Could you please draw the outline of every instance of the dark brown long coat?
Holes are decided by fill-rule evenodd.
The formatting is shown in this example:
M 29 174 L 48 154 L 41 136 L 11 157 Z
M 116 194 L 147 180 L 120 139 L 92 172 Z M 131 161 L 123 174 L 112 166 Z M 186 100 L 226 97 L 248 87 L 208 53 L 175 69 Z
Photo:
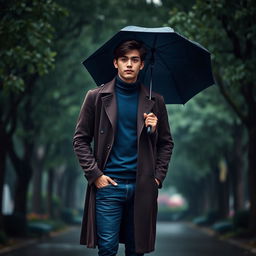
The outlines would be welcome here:
M 147 253 L 153 251 L 155 246 L 157 207 L 158 186 L 153 178 L 157 178 L 160 182 L 160 189 L 165 178 L 173 147 L 173 142 L 169 126 L 167 112 L 162 95 L 152 92 L 152 100 L 149 100 L 149 94 L 147 89 L 142 84 L 140 87 L 137 120 L 137 139 L 138 161 L 134 207 L 135 248 L 137 253 Z M 95 221 L 95 194 L 96 188 L 94 184 L 95 179 L 103 174 L 103 170 L 113 145 L 116 126 L 117 111 L 116 98 L 114 88 L 114 80 L 93 90 L 89 90 L 82 105 L 75 132 L 73 142 L 74 149 L 88 182 L 81 233 L 80 243 L 86 245 L 91 248 L 95 248 L 97 244 L 96 228 Z M 143 113 L 148 113 L 153 112 L 158 118 L 157 131 L 149 136 L 145 130 Z M 120 242 L 124 243 L 121 227 L 120 236 Z M 93 142 L 93 150 L 90 144 Z

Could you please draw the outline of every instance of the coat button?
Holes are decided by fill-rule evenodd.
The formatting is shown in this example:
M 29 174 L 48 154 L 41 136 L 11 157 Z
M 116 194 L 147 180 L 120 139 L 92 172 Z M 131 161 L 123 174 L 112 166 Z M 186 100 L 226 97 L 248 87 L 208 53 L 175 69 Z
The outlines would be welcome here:
M 101 129 L 100 134 L 104 134 L 104 130 L 102 130 Z
M 112 147 L 109 145 L 107 145 L 107 149 L 110 149 Z

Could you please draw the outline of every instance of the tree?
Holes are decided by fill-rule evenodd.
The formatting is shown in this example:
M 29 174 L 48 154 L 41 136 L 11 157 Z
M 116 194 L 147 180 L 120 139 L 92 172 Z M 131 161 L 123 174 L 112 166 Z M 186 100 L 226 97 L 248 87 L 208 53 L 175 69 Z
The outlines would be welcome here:
M 223 218 L 229 214 L 229 206 L 227 202 L 229 198 L 229 188 L 228 184 L 230 175 L 233 171 L 233 167 L 228 169 L 227 179 L 221 181 L 219 178 L 220 170 L 219 163 L 224 158 L 227 162 L 227 157 L 231 158 L 234 154 L 233 149 L 233 141 L 236 139 L 230 131 L 232 130 L 234 121 L 239 122 L 238 118 L 230 111 L 227 105 L 218 92 L 216 86 L 213 86 L 198 95 L 183 106 L 168 106 L 171 122 L 171 126 L 174 133 L 174 141 L 177 141 L 173 158 L 173 164 L 171 168 L 170 181 L 172 185 L 177 186 L 180 191 L 189 199 L 192 208 L 198 208 L 196 212 L 203 212 L 210 209 L 207 209 L 211 203 L 211 210 L 217 210 Z M 206 195 L 201 200 L 198 199 L 202 195 Z M 239 151 L 241 157 L 243 157 L 243 152 Z M 200 203 L 195 207 L 195 201 Z M 221 192 L 217 198 L 217 191 Z M 222 130 L 225 129 L 225 134 Z
M 27 0 L 17 1 L 1 1 L 1 13 L 0 32 L 1 38 L 4 38 L 1 43 L 0 54 L 1 58 L 0 69 L 0 144 L 5 146 L 0 148 L 0 213 L 2 204 L 2 188 L 4 180 L 5 170 L 5 164 L 7 153 L 10 153 L 12 160 L 17 159 L 13 166 L 18 166 L 19 158 L 14 149 L 13 136 L 18 124 L 18 119 L 17 114 L 19 106 L 26 100 L 26 110 L 27 117 L 30 117 L 30 99 L 31 93 L 38 77 L 45 74 L 53 67 L 54 59 L 56 53 L 51 49 L 54 30 L 51 21 L 52 17 L 57 16 L 64 12 L 57 4 L 50 0 L 44 2 L 37 0 L 31 1 Z M 19 169 L 22 177 L 27 177 L 31 172 L 30 168 L 22 164 L 25 169 Z M 27 134 L 26 141 L 26 147 L 24 151 L 24 160 L 28 160 L 27 157 L 31 151 L 26 149 L 31 145 Z M 33 129 L 33 125 L 29 128 Z
M 254 70 L 256 59 L 256 42 L 255 40 L 256 30 L 255 26 L 256 6 L 253 0 L 238 0 L 230 2 L 226 0 L 210 1 L 206 1 L 198 0 L 190 12 L 181 12 L 176 9 L 172 10 L 170 19 L 168 23 L 187 36 L 191 39 L 195 40 L 202 44 L 213 53 L 213 70 L 216 82 L 221 93 L 247 129 L 248 139 L 248 176 L 250 203 L 250 232 L 256 232 L 256 130 L 256 85 L 255 81 L 256 77 Z

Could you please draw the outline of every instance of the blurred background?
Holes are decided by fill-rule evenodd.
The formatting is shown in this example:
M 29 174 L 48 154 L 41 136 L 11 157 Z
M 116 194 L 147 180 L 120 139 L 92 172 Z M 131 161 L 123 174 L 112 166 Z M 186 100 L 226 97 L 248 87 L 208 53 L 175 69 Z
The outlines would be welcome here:
M 2 247 L 15 243 L 15 238 L 40 237 L 55 231 L 64 230 L 70 225 L 80 226 L 87 183 L 73 151 L 72 142 L 74 130 L 81 105 L 87 90 L 97 87 L 81 63 L 90 54 L 122 28 L 128 25 L 151 27 L 169 26 L 186 37 L 203 45 L 212 53 L 212 66 L 216 84 L 196 96 L 184 105 L 167 105 L 171 130 L 173 135 L 175 146 L 167 177 L 162 188 L 159 192 L 159 222 L 187 222 L 199 227 L 204 226 L 225 237 L 249 239 L 252 245 L 256 244 L 256 74 L 255 70 L 256 50 L 256 5 L 254 0 L 215 0 L 209 1 L 197 0 L 128 0 L 124 1 L 110 0 L 89 0 L 85 1 L 51 0 L 42 1 L 38 0 L 0 0 L 0 137 L 0 243 Z

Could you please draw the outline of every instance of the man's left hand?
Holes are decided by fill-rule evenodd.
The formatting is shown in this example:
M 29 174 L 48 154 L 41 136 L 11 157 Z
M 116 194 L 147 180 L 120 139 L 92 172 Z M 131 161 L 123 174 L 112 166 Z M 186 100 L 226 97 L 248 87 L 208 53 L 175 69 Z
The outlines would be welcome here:
M 157 118 L 154 113 L 153 114 L 152 112 L 148 114 L 144 113 L 145 125 L 146 127 L 150 125 L 152 128 L 152 132 L 155 132 L 157 124 L 158 119 Z

